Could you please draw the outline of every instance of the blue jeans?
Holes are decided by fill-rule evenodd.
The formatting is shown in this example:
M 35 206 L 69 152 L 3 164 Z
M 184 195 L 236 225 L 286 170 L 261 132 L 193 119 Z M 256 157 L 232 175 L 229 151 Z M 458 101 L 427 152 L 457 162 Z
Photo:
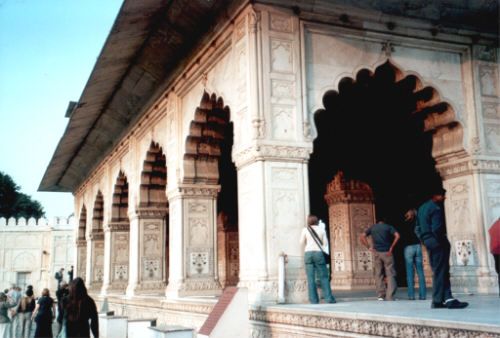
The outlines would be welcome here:
M 335 300 L 332 294 L 329 281 L 328 273 L 327 271 L 323 253 L 319 251 L 306 251 L 304 256 L 305 266 L 307 278 L 309 299 L 310 303 L 315 304 L 319 302 L 316 283 L 316 271 L 319 277 L 324 298 L 328 302 L 334 302 Z
M 419 295 L 420 299 L 426 299 L 426 287 L 425 278 L 423 270 L 423 263 L 422 248 L 418 243 L 413 245 L 409 245 L 404 248 L 404 254 L 406 265 L 406 273 L 408 289 L 408 298 L 415 298 L 414 291 L 414 265 L 417 272 L 419 283 Z

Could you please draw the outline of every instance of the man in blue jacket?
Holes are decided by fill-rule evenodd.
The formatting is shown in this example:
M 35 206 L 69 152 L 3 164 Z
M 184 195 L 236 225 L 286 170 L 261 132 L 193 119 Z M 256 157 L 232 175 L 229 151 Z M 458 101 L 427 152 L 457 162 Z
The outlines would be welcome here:
M 428 250 L 431 267 L 433 271 L 433 300 L 430 308 L 444 308 L 453 309 L 464 308 L 468 306 L 468 302 L 461 302 L 454 298 L 451 293 L 449 269 L 450 248 L 450 244 L 447 238 L 445 225 L 442 210 L 439 204 L 444 202 L 446 190 L 442 188 L 438 188 L 433 194 L 432 198 L 420 206 L 417 215 L 417 223 L 415 229 L 415 233 L 420 240 Z

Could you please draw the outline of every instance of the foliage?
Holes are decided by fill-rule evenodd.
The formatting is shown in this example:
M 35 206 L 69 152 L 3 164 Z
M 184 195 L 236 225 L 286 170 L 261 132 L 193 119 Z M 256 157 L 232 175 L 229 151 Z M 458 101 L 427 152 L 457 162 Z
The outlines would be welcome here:
M 40 203 L 36 200 L 32 200 L 30 196 L 23 193 L 19 192 L 20 188 L 12 179 L 10 176 L 0 171 L 0 217 L 8 218 L 13 217 L 17 218 L 22 217 L 28 218 L 33 217 L 37 219 L 43 217 L 45 213 Z

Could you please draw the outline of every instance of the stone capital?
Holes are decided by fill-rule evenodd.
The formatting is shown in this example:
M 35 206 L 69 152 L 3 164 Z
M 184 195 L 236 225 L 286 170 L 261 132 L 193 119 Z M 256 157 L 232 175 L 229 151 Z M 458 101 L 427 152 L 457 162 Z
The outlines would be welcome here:
M 95 241 L 100 241 L 104 240 L 104 233 L 101 231 L 92 231 L 89 236 L 90 240 Z
M 168 199 L 171 201 L 175 199 L 184 198 L 197 198 L 216 199 L 218 194 L 220 191 L 220 185 L 191 184 L 182 184 L 167 192 Z
M 128 232 L 130 228 L 130 226 L 129 222 L 109 222 L 105 227 L 105 232 L 111 232 L 124 231 Z
M 245 149 L 234 154 L 235 163 L 237 168 L 241 168 L 254 162 L 259 161 L 279 161 L 294 162 L 307 163 L 308 160 L 312 151 L 312 146 L 299 146 L 269 145 L 263 144 L 261 145 L 253 145 Z

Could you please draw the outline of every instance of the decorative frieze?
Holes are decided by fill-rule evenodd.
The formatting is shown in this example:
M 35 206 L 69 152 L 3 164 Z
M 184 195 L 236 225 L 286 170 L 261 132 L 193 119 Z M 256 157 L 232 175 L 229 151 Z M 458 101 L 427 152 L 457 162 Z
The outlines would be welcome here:
M 239 168 L 257 161 L 267 160 L 270 161 L 278 161 L 299 162 L 304 163 L 308 161 L 312 149 L 308 147 L 299 147 L 275 145 L 254 145 L 233 155 L 234 160 L 235 159 L 236 166 Z
M 392 321 L 381 319 L 377 320 L 347 317 L 342 317 L 337 314 L 332 316 L 313 314 L 295 313 L 265 309 L 250 309 L 250 315 L 251 325 L 250 336 L 254 338 L 267 337 L 280 337 L 301 336 L 330 337 L 334 336 L 355 335 L 385 337 L 498 337 L 499 335 L 486 329 L 468 328 L 460 328 L 436 326 L 415 323 L 414 321 Z

